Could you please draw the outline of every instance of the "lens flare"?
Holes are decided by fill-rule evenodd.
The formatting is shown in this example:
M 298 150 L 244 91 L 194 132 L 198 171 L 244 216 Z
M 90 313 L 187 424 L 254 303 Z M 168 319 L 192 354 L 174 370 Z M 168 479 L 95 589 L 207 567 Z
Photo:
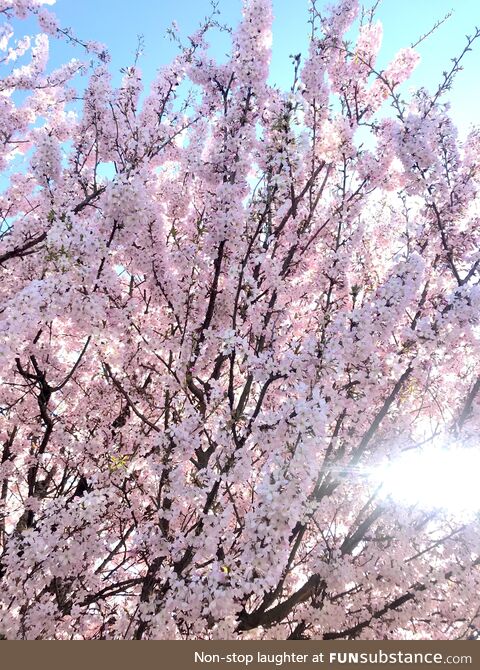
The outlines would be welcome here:
M 401 504 L 418 506 L 428 510 L 441 509 L 457 515 L 470 516 L 480 511 L 480 449 L 455 446 L 450 447 L 433 445 L 427 448 L 412 449 L 404 452 L 395 458 L 373 470 L 373 482 L 381 487 L 381 494 Z

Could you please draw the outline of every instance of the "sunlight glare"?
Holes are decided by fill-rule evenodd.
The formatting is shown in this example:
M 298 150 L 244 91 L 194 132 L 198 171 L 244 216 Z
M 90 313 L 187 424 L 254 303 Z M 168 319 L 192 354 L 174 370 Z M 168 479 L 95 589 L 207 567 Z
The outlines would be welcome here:
M 458 446 L 446 447 L 433 445 L 427 448 L 407 450 L 396 458 L 375 469 L 373 478 L 376 484 L 381 486 L 381 494 L 404 505 L 416 505 L 425 509 L 443 509 L 457 515 L 468 516 L 480 511 L 480 488 L 479 484 L 480 468 L 480 450 Z

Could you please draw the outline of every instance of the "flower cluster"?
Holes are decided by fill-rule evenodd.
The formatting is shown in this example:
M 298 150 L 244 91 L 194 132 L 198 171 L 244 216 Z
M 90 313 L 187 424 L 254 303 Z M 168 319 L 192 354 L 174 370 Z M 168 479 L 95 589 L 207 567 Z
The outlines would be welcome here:
M 0 201 L 0 635 L 9 639 L 74 639 L 461 638 L 480 625 L 474 594 L 480 588 L 478 521 L 382 499 L 371 471 L 406 451 L 443 437 L 475 444 L 480 426 L 480 233 L 480 134 L 474 130 L 463 144 L 440 94 L 398 94 L 419 59 L 413 49 L 403 49 L 382 72 L 376 64 L 383 34 L 380 23 L 364 21 L 354 42 L 345 38 L 356 26 L 359 2 L 340 0 L 322 17 L 314 1 L 311 7 L 312 38 L 306 59 L 296 56 L 292 90 L 283 91 L 269 84 L 272 9 L 269 0 L 245 0 L 228 59 L 218 64 L 208 52 L 208 37 L 217 20 L 208 18 L 168 66 L 161 68 L 148 89 L 137 65 L 125 69 L 121 84 L 114 86 L 102 44 L 80 42 L 102 62 L 89 68 L 74 60 L 52 72 L 48 68 L 49 37 L 74 38 L 38 0 L 0 0 L 2 72 L 0 83 L 0 164 L 5 174 Z M 43 34 L 16 42 L 12 20 L 36 13 Z M 85 74 L 81 106 L 68 82 L 75 73 Z

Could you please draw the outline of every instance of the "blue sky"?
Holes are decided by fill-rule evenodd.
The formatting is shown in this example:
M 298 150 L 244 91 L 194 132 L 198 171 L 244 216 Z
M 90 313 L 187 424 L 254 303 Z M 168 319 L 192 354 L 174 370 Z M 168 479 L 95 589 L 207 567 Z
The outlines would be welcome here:
M 131 63 L 137 43 L 137 35 L 144 34 L 145 52 L 140 62 L 147 81 L 151 80 L 157 67 L 168 62 L 175 54 L 175 46 L 164 35 L 174 19 L 185 36 L 194 30 L 199 22 L 210 10 L 210 0 L 56 0 L 55 10 L 62 24 L 73 28 L 81 38 L 102 41 L 108 46 L 112 56 L 112 69 L 118 72 L 121 67 Z M 423 60 L 412 78 L 412 86 L 425 85 L 432 88 L 441 79 L 442 71 L 450 67 L 450 59 L 461 51 L 465 42 L 465 35 L 473 32 L 475 25 L 480 25 L 480 0 L 382 0 L 377 15 L 384 25 L 384 40 L 380 58 L 380 67 L 385 66 L 398 49 L 415 41 L 449 11 L 453 10 L 453 16 L 418 48 Z M 275 20 L 273 30 L 273 49 L 271 81 L 283 87 L 290 86 L 292 72 L 289 57 L 291 53 L 306 52 L 308 40 L 307 9 L 308 0 L 273 0 Z M 451 95 L 452 111 L 460 129 L 464 131 L 470 123 L 480 121 L 478 113 L 480 72 L 480 39 L 477 48 L 466 57 L 464 70 L 458 77 Z M 222 21 L 234 25 L 239 21 L 241 10 L 241 0 L 219 0 Z M 211 40 L 213 53 L 221 57 L 228 48 L 227 35 L 214 34 Z M 54 62 L 63 61 L 72 50 L 63 44 L 57 43 L 51 46 Z M 327 0 L 321 0 L 322 5 L 328 5 Z M 366 0 L 367 7 L 373 0 Z

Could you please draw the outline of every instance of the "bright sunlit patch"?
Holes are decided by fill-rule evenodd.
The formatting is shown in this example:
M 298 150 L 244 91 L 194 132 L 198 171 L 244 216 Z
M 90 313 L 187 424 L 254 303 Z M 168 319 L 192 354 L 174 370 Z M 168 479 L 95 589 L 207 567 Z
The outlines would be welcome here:
M 456 515 L 471 516 L 480 510 L 480 449 L 456 446 L 446 447 L 433 445 L 427 448 L 414 449 L 403 452 L 399 456 L 373 471 L 373 479 L 376 484 L 381 486 L 381 494 L 402 504 L 419 506 L 425 509 L 443 509 Z

